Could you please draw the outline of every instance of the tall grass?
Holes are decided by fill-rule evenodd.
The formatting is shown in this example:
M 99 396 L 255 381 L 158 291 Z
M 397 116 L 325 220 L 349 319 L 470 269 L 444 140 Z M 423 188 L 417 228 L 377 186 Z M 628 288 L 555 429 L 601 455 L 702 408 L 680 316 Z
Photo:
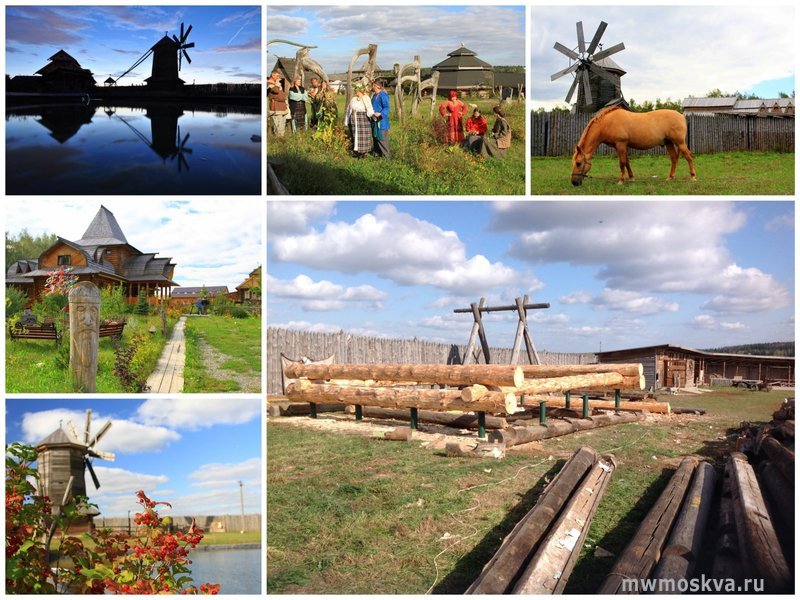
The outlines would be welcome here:
M 324 138 L 309 131 L 300 131 L 294 135 L 289 133 L 283 138 L 269 137 L 268 158 L 280 162 L 279 177 L 292 194 L 309 194 L 370 195 L 374 194 L 467 195 L 525 194 L 525 105 L 514 102 L 503 107 L 512 130 L 512 146 L 503 160 L 485 159 L 444 143 L 437 138 L 436 126 L 441 120 L 437 111 L 432 118 L 424 103 L 415 117 L 410 117 L 410 105 L 406 112 L 406 123 L 401 125 L 392 111 L 389 137 L 392 159 L 388 160 L 370 156 L 359 160 L 350 154 L 350 142 L 341 121 L 333 133 Z M 497 101 L 467 99 L 468 109 L 471 113 L 470 103 L 476 104 L 486 117 L 490 128 L 493 123 L 491 109 Z M 338 97 L 340 115 L 344 114 L 344 97 Z

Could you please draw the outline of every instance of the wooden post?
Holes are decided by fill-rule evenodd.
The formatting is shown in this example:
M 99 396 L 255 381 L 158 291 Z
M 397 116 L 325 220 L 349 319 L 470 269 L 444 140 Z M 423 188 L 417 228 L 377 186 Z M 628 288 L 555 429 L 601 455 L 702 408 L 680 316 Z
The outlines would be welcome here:
M 587 393 L 582 396 L 583 405 L 582 410 L 582 417 L 586 420 L 589 416 L 589 399 Z
M 70 341 L 70 369 L 74 391 L 88 393 L 95 393 L 99 342 L 100 300 L 100 292 L 96 285 L 90 282 L 84 281 L 78 283 L 70 289 L 68 297 L 69 301 Z

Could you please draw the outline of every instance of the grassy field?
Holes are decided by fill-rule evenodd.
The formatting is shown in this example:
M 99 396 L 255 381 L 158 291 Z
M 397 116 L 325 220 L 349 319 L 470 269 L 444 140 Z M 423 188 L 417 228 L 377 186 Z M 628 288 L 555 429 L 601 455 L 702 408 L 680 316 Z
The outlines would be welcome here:
M 521 195 L 525 193 L 525 105 L 514 102 L 505 106 L 505 113 L 512 129 L 512 145 L 504 159 L 500 160 L 471 155 L 458 147 L 449 146 L 437 141 L 426 103 L 422 104 L 417 116 L 401 126 L 392 110 L 390 117 L 391 128 L 389 138 L 393 159 L 387 160 L 369 156 L 360 160 L 351 156 L 349 140 L 343 128 L 330 140 L 313 139 L 310 131 L 278 138 L 269 134 L 268 145 L 268 159 L 278 159 L 282 164 L 279 175 L 283 183 L 292 194 L 367 195 L 387 194 L 396 195 Z M 490 130 L 494 122 L 491 109 L 497 102 L 493 100 L 464 99 L 471 115 L 470 103 L 476 103 L 485 116 Z M 344 96 L 338 96 L 340 127 L 344 111 Z M 409 102 L 405 114 L 411 114 Z M 440 121 L 437 111 L 435 121 Z
M 6 393 L 56 393 L 72 391 L 69 370 L 69 343 L 68 338 L 63 339 L 58 346 L 54 341 L 36 340 L 11 340 L 6 333 Z M 123 343 L 127 343 L 136 332 L 144 332 L 148 339 L 137 362 L 139 371 L 148 374 L 152 371 L 165 344 L 165 339 L 161 333 L 161 321 L 159 316 L 126 315 L 127 322 L 123 334 Z M 115 364 L 115 342 L 109 338 L 101 338 L 99 343 L 97 385 L 97 393 L 122 393 L 130 391 L 124 388 L 113 372 Z M 167 337 L 175 323 L 176 319 L 169 319 Z M 155 332 L 151 334 L 149 330 L 151 326 L 155 326 Z
M 536 195 L 794 195 L 794 153 L 743 153 L 697 154 L 694 161 L 698 181 L 690 181 L 688 165 L 681 156 L 674 181 L 667 181 L 670 164 L 668 156 L 638 156 L 630 158 L 635 180 L 618 186 L 619 164 L 616 156 L 596 156 L 593 160 L 590 176 L 581 186 L 573 186 L 569 180 L 572 169 L 571 157 L 534 157 L 531 161 L 531 193 Z
M 227 532 L 211 533 L 206 532 L 200 544 L 204 546 L 209 544 L 210 546 L 217 545 L 241 544 L 248 543 L 261 543 L 261 531 L 246 531 L 243 533 L 236 531 Z
M 215 392 L 260 391 L 261 357 L 261 319 L 253 316 L 245 319 L 211 315 L 211 316 L 188 318 L 185 326 L 186 346 L 186 363 L 184 371 L 185 386 L 184 391 L 190 393 L 195 392 L 210 393 Z M 243 380 L 254 380 L 258 380 L 257 389 L 251 389 L 253 384 L 245 384 Z M 211 350 L 202 350 L 205 345 L 211 346 Z
M 600 453 L 614 452 L 619 464 L 593 521 L 582 553 L 567 587 L 567 593 L 593 593 L 611 568 L 614 558 L 595 558 L 594 551 L 597 546 L 618 555 L 662 490 L 683 455 L 696 453 L 717 463 L 733 446 L 733 431 L 741 420 L 766 421 L 788 392 L 757 392 L 722 388 L 700 396 L 669 396 L 672 406 L 707 408 L 707 416 L 683 415 L 587 431 L 548 440 L 509 453 L 503 461 L 450 458 L 414 443 L 406 444 L 380 441 L 359 436 L 325 433 L 288 424 L 269 423 L 267 428 L 268 450 L 268 573 L 267 586 L 270 593 L 426 593 L 463 593 L 498 547 L 502 539 L 534 504 L 544 486 L 578 447 L 588 444 Z

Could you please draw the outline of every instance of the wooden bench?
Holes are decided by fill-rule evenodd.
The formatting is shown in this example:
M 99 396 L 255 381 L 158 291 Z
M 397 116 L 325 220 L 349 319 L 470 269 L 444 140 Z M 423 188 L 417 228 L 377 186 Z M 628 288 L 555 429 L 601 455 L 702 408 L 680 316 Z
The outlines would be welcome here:
M 99 329 L 99 337 L 110 337 L 118 339 L 121 338 L 126 323 L 125 319 L 120 321 L 108 322 L 101 323 Z
M 9 334 L 12 340 L 21 339 L 55 340 L 58 345 L 61 337 L 60 333 L 54 324 L 47 324 L 25 325 L 18 323 L 9 326 Z

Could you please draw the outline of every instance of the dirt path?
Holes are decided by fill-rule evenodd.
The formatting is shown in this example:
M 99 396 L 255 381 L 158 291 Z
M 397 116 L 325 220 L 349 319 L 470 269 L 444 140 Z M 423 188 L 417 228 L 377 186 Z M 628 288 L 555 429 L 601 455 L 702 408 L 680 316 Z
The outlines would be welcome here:
M 234 380 L 239 384 L 240 388 L 237 392 L 252 393 L 259 393 L 261 390 L 261 377 L 260 373 L 256 373 L 248 374 L 229 369 L 222 368 L 221 365 L 226 361 L 234 359 L 232 357 L 219 351 L 201 338 L 198 338 L 198 347 L 201 359 L 207 375 L 213 379 L 222 380 Z

